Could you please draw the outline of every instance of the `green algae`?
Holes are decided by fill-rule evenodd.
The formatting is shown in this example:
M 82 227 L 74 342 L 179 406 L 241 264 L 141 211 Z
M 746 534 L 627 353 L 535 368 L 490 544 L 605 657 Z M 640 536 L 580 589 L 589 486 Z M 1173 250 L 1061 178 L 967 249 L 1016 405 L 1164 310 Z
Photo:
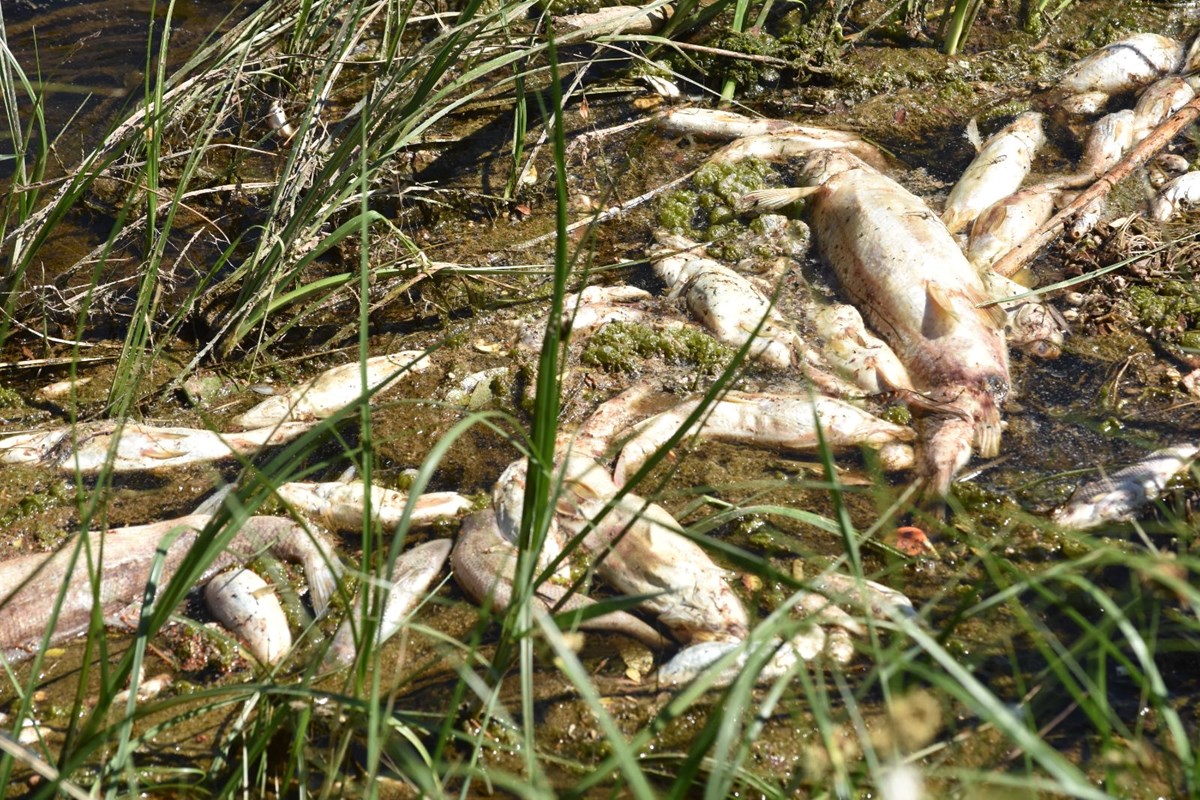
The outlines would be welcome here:
M 771 166 L 761 159 L 749 158 L 730 164 L 708 163 L 699 168 L 693 178 L 691 189 L 678 190 L 668 194 L 658 203 L 658 225 L 666 231 L 692 239 L 715 244 L 708 252 L 716 259 L 735 262 L 745 256 L 742 247 L 734 242 L 748 229 L 738 212 L 741 198 L 748 193 L 765 187 L 767 177 L 773 174 Z
M 647 358 L 662 358 L 669 363 L 694 365 L 702 374 L 716 374 L 728 363 L 734 351 L 700 330 L 689 326 L 683 326 L 660 329 L 634 323 L 613 322 L 606 326 L 592 336 L 580 357 L 583 364 L 615 372 L 627 373 L 641 371 Z

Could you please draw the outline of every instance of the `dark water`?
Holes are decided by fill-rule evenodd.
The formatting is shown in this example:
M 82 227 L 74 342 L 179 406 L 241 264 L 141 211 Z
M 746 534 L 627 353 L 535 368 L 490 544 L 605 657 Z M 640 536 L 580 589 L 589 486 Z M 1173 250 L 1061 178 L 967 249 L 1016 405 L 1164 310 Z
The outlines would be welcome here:
M 98 0 L 94 2 L 42 2 L 38 0 L 20 0 L 2 4 L 5 38 L 33 90 L 42 100 L 47 130 L 61 161 L 69 163 L 89 146 L 98 142 L 122 109 L 142 97 L 147 64 L 155 64 L 161 53 L 164 32 L 167 28 L 169 3 L 144 0 Z M 184 2 L 177 2 L 171 12 L 166 62 L 168 73 L 182 63 L 207 39 L 255 6 L 238 2 Z M 22 111 L 28 111 L 32 100 L 21 92 Z M 5 150 L 10 146 L 7 130 L 0 132 Z

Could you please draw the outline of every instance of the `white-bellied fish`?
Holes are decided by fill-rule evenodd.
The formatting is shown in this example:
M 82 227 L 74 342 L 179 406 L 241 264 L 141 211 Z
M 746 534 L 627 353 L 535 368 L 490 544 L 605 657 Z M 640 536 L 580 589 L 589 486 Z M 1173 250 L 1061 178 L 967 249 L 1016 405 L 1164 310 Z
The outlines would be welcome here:
M 827 445 L 838 450 L 861 446 L 877 449 L 914 440 L 916 434 L 912 429 L 886 421 L 843 401 L 823 396 L 730 392 L 710 404 L 698 421 L 686 432 L 685 437 L 695 437 L 756 447 L 793 451 L 814 451 L 821 445 L 818 425 Z M 693 400 L 651 417 L 637 426 L 635 436 L 624 445 L 613 474 L 613 481 L 621 487 L 657 449 L 680 429 L 701 401 Z M 884 465 L 890 469 L 912 467 L 910 448 L 908 463 Z M 890 448 L 885 455 L 894 456 L 897 448 Z
M 1025 112 L 990 138 L 979 151 L 948 196 L 941 219 L 952 233 L 961 230 L 987 208 L 1003 198 L 1016 192 L 1031 168 L 1033 158 L 1045 140 L 1042 127 L 1043 115 L 1036 112 Z
M 1077 62 L 1066 70 L 1056 86 L 1056 93 L 1064 97 L 1089 93 L 1102 93 L 1109 96 L 1147 86 L 1160 77 L 1178 71 L 1184 64 L 1185 46 L 1173 38 L 1152 33 L 1136 33 L 1101 48 Z
M 990 267 L 1006 253 L 1029 237 L 1052 217 L 1059 194 L 1059 188 L 1054 183 L 1041 183 L 1024 189 L 999 200 L 980 214 L 971 225 L 967 248 L 967 258 L 979 269 Z
M 369 501 L 372 522 L 391 530 L 401 523 L 407 511 L 411 528 L 426 527 L 444 519 L 452 519 L 468 512 L 472 506 L 472 502 L 459 493 L 450 491 L 426 493 L 419 496 L 411 503 L 409 493 L 372 485 L 369 487 L 361 482 L 289 482 L 275 489 L 281 500 L 310 518 L 333 530 L 342 531 L 361 531 L 365 509 Z
M 107 466 L 115 473 L 147 471 L 180 467 L 255 454 L 264 448 L 285 444 L 311 428 L 313 422 L 293 422 L 255 430 L 227 433 L 198 429 L 162 427 L 133 423 L 98 422 L 0 438 L 0 463 L 45 464 L 67 473 L 97 474 Z
M 242 567 L 217 576 L 208 582 L 204 590 L 205 603 L 217 621 L 237 636 L 255 660 L 264 665 L 274 665 L 280 662 L 291 649 L 293 641 L 286 614 L 273 587 L 253 571 Z
M 1010 388 L 1007 348 L 1003 329 L 1006 319 L 1002 309 L 979 307 L 989 299 L 978 272 L 967 260 L 944 225 L 920 199 L 847 152 L 829 151 L 811 156 L 803 171 L 807 182 L 821 189 L 810 199 L 813 228 L 821 254 L 836 272 L 844 291 L 899 356 L 917 390 L 945 407 L 946 412 L 969 420 L 965 450 L 968 458 L 972 445 L 987 458 L 998 452 L 1001 435 L 1000 407 Z M 935 491 L 945 493 L 962 457 L 956 452 L 950 462 L 930 476 Z
M 1194 462 L 1200 449 L 1194 445 L 1187 444 L 1166 448 L 1156 451 L 1140 462 L 1078 488 L 1066 504 L 1054 512 L 1052 519 L 1062 527 L 1077 530 L 1086 530 L 1106 523 L 1133 520 L 1140 509 L 1157 498 L 1173 477 L 1189 467 Z
M 364 364 L 354 362 L 330 369 L 284 394 L 271 397 L 235 418 L 232 424 L 245 428 L 260 428 L 290 422 L 318 420 L 329 417 L 353 401 L 399 376 L 422 372 L 432 366 L 425 352 L 413 350 L 369 358 L 365 363 L 365 386 L 363 382 Z
M 1200 204 L 1200 170 L 1183 174 L 1167 182 L 1152 202 L 1150 215 L 1153 220 L 1166 221 L 1186 207 Z

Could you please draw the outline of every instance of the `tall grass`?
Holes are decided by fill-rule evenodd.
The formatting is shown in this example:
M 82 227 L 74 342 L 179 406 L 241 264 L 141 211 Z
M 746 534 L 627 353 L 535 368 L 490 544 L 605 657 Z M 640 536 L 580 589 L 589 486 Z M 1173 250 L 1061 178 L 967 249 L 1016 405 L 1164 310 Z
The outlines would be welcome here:
M 5 309 L 30 306 L 28 270 L 59 223 L 101 174 L 115 175 L 134 188 L 99 256 L 134 253 L 145 261 L 109 407 L 118 418 L 134 415 L 143 397 L 137 385 L 188 319 L 199 312 L 213 329 L 196 359 L 265 353 L 333 293 L 356 290 L 355 351 L 364 362 L 371 347 L 371 291 L 381 272 L 372 251 L 392 236 L 388 269 L 416 274 L 432 260 L 384 214 L 384 176 L 422 135 L 480 99 L 509 91 L 522 101 L 514 116 L 513 175 L 537 98 L 549 97 L 536 118 L 551 121 L 556 235 L 548 318 L 529 417 L 494 409 L 462 416 L 420 465 L 411 492 L 430 486 L 446 453 L 476 425 L 500 433 L 529 461 L 514 601 L 499 622 L 484 614 L 461 641 L 415 617 L 410 634 L 430 642 L 428 661 L 397 675 L 380 648 L 363 647 L 354 666 L 332 678 L 316 674 L 327 624 L 311 623 L 293 660 L 246 683 L 219 684 L 149 703 L 115 701 L 149 659 L 150 643 L 246 518 L 268 507 L 274 486 L 352 463 L 368 482 L 378 469 L 368 396 L 267 459 L 244 464 L 239 482 L 179 570 L 142 609 L 132 644 L 116 657 L 97 615 L 84 648 L 90 666 L 78 673 L 65 739 L 34 748 L 68 781 L 114 797 L 144 792 L 229 796 L 378 794 L 381 780 L 405 780 L 429 797 L 464 796 L 494 788 L 529 797 L 592 796 L 599 791 L 644 798 L 885 794 L 901 768 L 917 770 L 934 796 L 990 790 L 1096 797 L 1136 794 L 1138 779 L 1167 784 L 1181 796 L 1198 794 L 1195 677 L 1188 669 L 1200 628 L 1194 530 L 1168 512 L 1169 535 L 1182 544 L 1173 558 L 1148 533 L 1141 548 L 1116 538 L 1064 534 L 1011 508 L 959 512 L 953 526 L 924 517 L 946 554 L 945 560 L 905 561 L 878 541 L 904 514 L 917 514 L 904 491 L 880 479 L 865 491 L 847 486 L 825 447 L 816 481 L 764 476 L 751 487 L 659 488 L 652 484 L 710 404 L 743 375 L 749 344 L 705 390 L 705 401 L 630 482 L 629 490 L 669 504 L 685 522 L 680 531 L 768 592 L 746 644 L 678 691 L 660 693 L 652 683 L 622 683 L 576 652 L 556 620 L 534 602 L 536 563 L 562 488 L 554 457 L 568 347 L 559 326 L 566 291 L 588 275 L 582 254 L 570 249 L 561 54 L 549 39 L 512 33 L 531 6 L 469 3 L 443 28 L 402 4 L 267 3 L 170 75 L 165 68 L 173 6 L 167 6 L 159 50 L 150 56 L 140 107 L 66 176 L 45 205 L 35 196 L 43 134 L 35 93 L 6 52 L 1 64 L 9 133 L 20 154 L 6 215 Z M 858 662 L 843 670 L 822 657 L 766 682 L 761 675 L 773 641 L 793 637 L 813 623 L 797 611 L 806 583 L 785 565 L 823 535 L 839 545 L 827 568 L 908 588 L 917 600 L 917 617 L 863 618 Z M 261 222 L 238 232 L 194 215 L 190 199 L 222 188 L 202 174 L 239 102 L 242 122 L 260 134 L 254 149 L 279 154 Z M 379 531 L 364 508 L 361 559 L 352 572 L 387 579 L 411 531 Z M 579 708 L 579 728 L 599 738 L 595 748 L 566 746 L 543 727 L 548 683 Z M 211 762 L 158 761 L 153 744 L 219 718 Z M 35 711 L 45 653 L 30 668 L 8 672 L 14 734 Z M 78 482 L 83 527 L 104 525 L 110 476 Z M 296 135 L 287 140 L 257 124 L 269 99 L 283 94 Z M 769 544 L 757 549 L 726 534 L 741 519 L 769 520 Z M 19 749 L 5 749 L 0 786 L 33 758 Z M 1067 556 L 1048 562 L 1012 543 L 1050 541 Z M 357 603 L 377 612 L 383 599 L 379 582 L 364 581 Z M 744 654 L 748 664 L 729 686 L 719 687 L 721 671 Z M 357 266 L 323 264 L 342 247 L 355 254 Z M 48 777 L 33 794 L 50 797 L 64 786 Z M 369 40 L 372 60 L 361 69 L 354 61 Z M 167 144 L 184 134 L 193 144 L 181 153 Z M 212 257 L 186 266 L 188 248 Z M 161 288 L 172 279 L 183 287 L 168 299 Z M 20 121 L 23 90 L 33 122 Z M 856 526 L 871 505 L 875 523 Z

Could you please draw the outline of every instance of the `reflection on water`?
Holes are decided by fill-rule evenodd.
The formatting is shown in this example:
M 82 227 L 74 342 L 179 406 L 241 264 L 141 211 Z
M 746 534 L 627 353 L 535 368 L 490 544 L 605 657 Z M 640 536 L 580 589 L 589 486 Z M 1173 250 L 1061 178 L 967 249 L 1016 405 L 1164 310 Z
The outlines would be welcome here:
M 49 137 L 59 139 L 56 150 L 63 161 L 97 143 L 124 106 L 142 96 L 148 53 L 157 58 L 165 28 L 167 3 L 154 3 L 149 0 L 98 0 L 91 2 L 31 0 L 5 0 L 2 11 L 5 38 L 33 90 L 42 94 Z M 182 63 L 214 31 L 241 17 L 251 6 L 237 2 L 193 2 L 186 0 L 174 4 L 167 58 L 168 72 Z M 8 130 L 0 130 L 0 148 L 11 151 Z M 12 173 L 8 167 L 0 167 L 2 178 Z M 22 93 L 21 100 L 26 105 L 30 99 Z

